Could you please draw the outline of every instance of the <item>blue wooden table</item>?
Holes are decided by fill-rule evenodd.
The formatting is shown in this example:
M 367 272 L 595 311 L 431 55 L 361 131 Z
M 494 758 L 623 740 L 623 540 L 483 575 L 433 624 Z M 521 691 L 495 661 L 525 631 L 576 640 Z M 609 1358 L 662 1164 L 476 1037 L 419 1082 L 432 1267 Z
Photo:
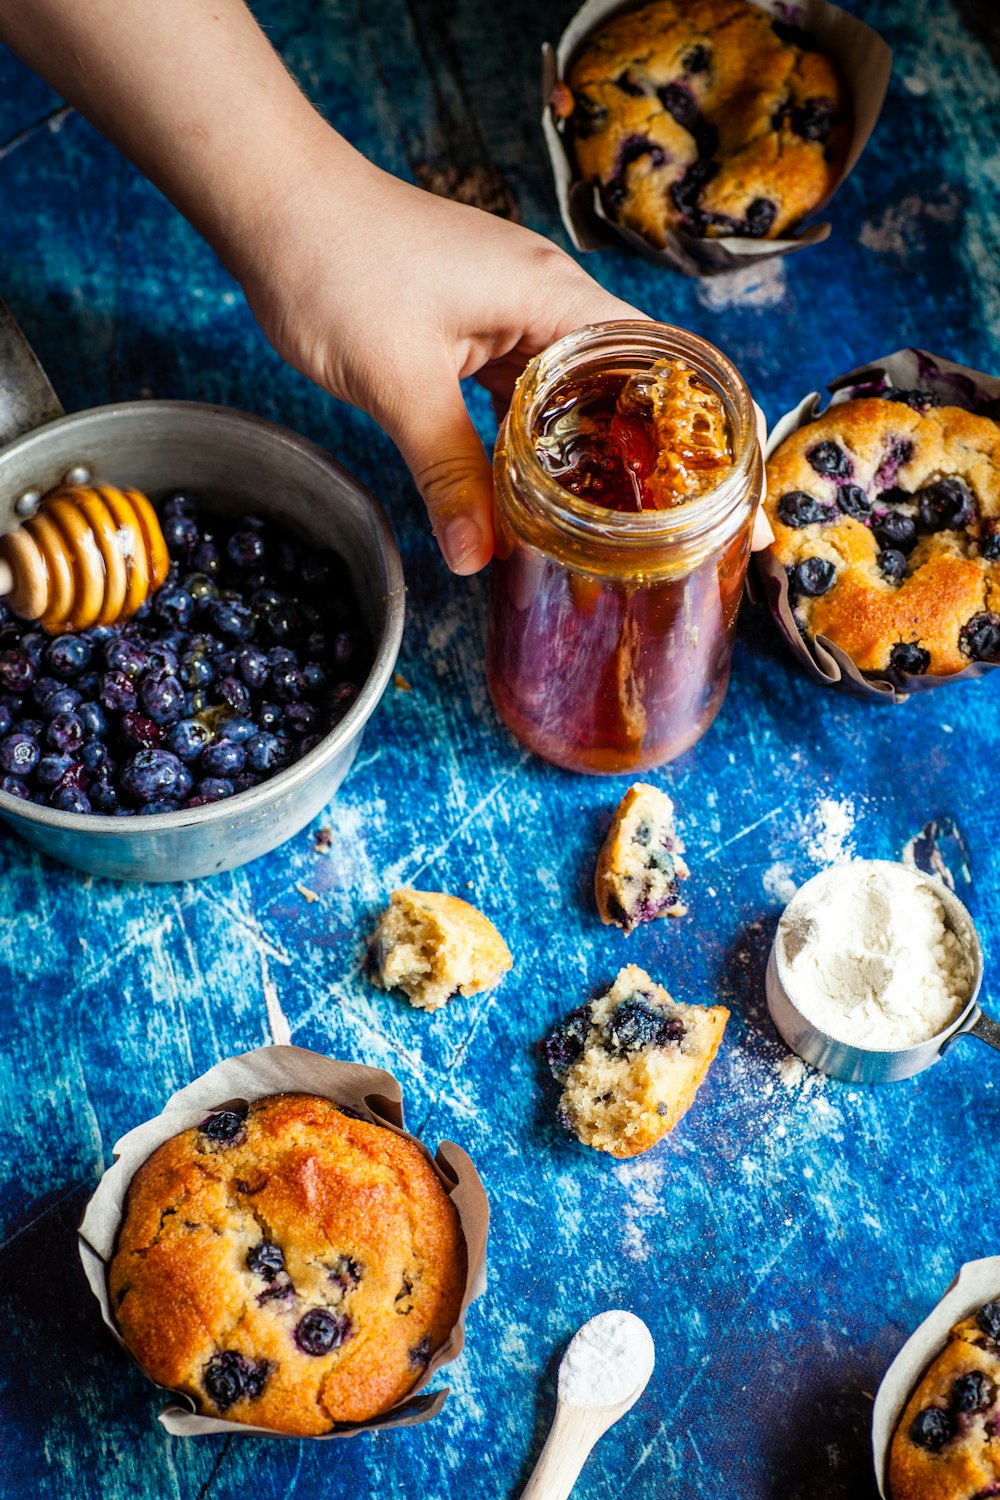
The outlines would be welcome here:
M 867 1091 L 789 1070 L 762 1003 L 763 965 L 782 899 L 838 852 L 893 858 L 931 822 L 983 933 L 988 977 L 1000 966 L 999 696 L 992 679 L 930 694 L 892 710 L 818 691 L 792 664 L 767 617 L 745 610 L 728 701 L 704 742 L 654 778 L 674 796 L 692 867 L 689 918 L 622 936 L 598 923 L 589 888 L 595 854 L 624 781 L 575 778 L 530 759 L 495 720 L 482 682 L 485 583 L 447 575 L 401 461 L 369 420 L 336 404 L 278 362 L 212 253 L 142 178 L 14 59 L 0 51 L 0 284 L 70 409 L 149 394 L 227 402 L 289 424 L 330 449 L 388 504 L 410 584 L 400 687 L 390 688 L 341 795 L 312 827 L 252 867 L 191 886 L 144 888 L 86 879 L 41 858 L 0 830 L 0 1102 L 7 1169 L 0 1194 L 2 1371 L 0 1492 L 5 1497 L 123 1496 L 182 1500 L 517 1496 L 552 1415 L 557 1358 L 576 1325 L 609 1305 L 640 1313 L 656 1336 L 658 1366 L 644 1399 L 591 1457 L 576 1492 L 582 1499 L 868 1500 L 874 1493 L 867 1446 L 872 1395 L 889 1360 L 964 1260 L 1000 1250 L 994 1198 L 1000 1065 L 973 1042 L 912 1083 Z M 246 1438 L 171 1440 L 154 1420 L 163 1401 L 105 1334 L 75 1258 L 74 1227 L 117 1137 L 216 1059 L 269 1041 L 268 996 L 300 1045 L 390 1068 L 404 1085 L 410 1125 L 430 1143 L 455 1138 L 479 1163 L 494 1207 L 489 1290 L 469 1313 L 467 1353 L 447 1372 L 453 1395 L 433 1425 L 328 1445 Z M 850 0 L 893 44 L 896 66 L 883 118 L 859 166 L 833 203 L 830 242 L 735 281 L 689 282 L 616 251 L 587 258 L 588 268 L 619 295 L 717 342 L 736 360 L 772 421 L 809 389 L 867 359 L 913 342 L 982 369 L 1000 370 L 997 30 L 972 0 Z M 515 207 L 523 221 L 562 240 L 537 126 L 539 44 L 560 31 L 571 5 L 442 0 L 260 0 L 259 17 L 310 93 L 363 150 L 393 171 Z M 659 1149 L 625 1164 L 573 1144 L 555 1124 L 535 1046 L 548 1025 L 629 960 L 642 963 L 683 1001 L 725 1002 L 734 1012 L 721 1053 L 691 1113 Z M 428 1016 L 371 989 L 360 973 L 364 935 L 390 887 L 406 883 L 468 895 L 497 920 L 517 958 L 499 991 Z M 485 398 L 470 392 L 485 438 L 492 436 Z M 334 832 L 328 854 L 315 848 L 321 825 Z

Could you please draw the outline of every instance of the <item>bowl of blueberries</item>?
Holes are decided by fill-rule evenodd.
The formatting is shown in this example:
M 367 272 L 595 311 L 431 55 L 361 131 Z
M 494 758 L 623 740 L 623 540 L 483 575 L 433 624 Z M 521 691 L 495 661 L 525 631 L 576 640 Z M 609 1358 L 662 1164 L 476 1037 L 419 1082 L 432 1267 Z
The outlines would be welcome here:
M 328 455 L 291 431 L 235 410 L 196 403 L 150 400 L 106 406 L 32 425 L 33 400 L 16 412 L 0 409 L 0 486 L 0 533 L 12 529 L 43 493 L 66 479 L 141 489 L 155 504 L 171 559 L 166 579 L 129 620 L 56 635 L 15 617 L 0 600 L 0 819 L 46 854 L 89 873 L 165 882 L 194 878 L 244 864 L 292 837 L 321 810 L 345 777 L 395 664 L 403 627 L 404 589 L 400 559 L 388 520 L 378 502 Z

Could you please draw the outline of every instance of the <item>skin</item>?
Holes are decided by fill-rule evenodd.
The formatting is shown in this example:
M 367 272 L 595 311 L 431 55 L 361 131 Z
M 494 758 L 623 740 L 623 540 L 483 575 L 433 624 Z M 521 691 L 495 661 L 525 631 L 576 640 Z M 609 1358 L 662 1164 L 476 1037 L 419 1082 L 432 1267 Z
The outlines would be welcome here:
M 487 564 L 492 552 L 491 465 L 466 410 L 459 382 L 472 375 L 489 391 L 500 414 L 526 361 L 557 338 L 588 323 L 643 315 L 599 287 L 566 253 L 532 231 L 405 184 L 368 161 L 330 127 L 303 96 L 241 0 L 30 0 L 0 0 L 0 37 L 140 167 L 206 238 L 241 285 L 263 331 L 284 360 L 328 391 L 371 414 L 395 442 L 422 495 L 445 559 L 455 573 L 472 574 Z M 760 512 L 754 542 L 764 546 L 770 529 Z

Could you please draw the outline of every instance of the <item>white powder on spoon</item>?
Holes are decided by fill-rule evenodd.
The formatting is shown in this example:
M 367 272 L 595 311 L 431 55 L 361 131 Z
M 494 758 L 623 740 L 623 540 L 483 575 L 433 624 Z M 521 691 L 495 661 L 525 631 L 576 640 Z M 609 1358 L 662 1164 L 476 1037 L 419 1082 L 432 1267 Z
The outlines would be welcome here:
M 799 1013 L 836 1041 L 877 1050 L 895 1050 L 928 1040 L 957 1018 L 969 999 L 973 977 L 971 960 L 957 934 L 948 927 L 945 908 L 935 883 L 922 874 L 886 861 L 853 860 L 827 869 L 801 889 L 782 915 L 777 934 L 779 968 L 786 988 Z
M 591 1319 L 579 1329 L 569 1344 L 559 1367 L 558 1382 L 558 1398 L 565 1405 L 602 1408 L 618 1405 L 633 1396 L 646 1385 L 654 1363 L 654 1348 L 651 1334 L 642 1319 L 626 1311 L 612 1310 Z

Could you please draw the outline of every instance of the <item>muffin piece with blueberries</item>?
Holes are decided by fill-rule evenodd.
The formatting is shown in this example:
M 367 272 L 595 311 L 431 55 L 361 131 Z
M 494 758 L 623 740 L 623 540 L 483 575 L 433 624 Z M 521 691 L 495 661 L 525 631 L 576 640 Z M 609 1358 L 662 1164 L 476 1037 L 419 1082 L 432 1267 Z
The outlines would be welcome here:
M 565 118 L 580 178 L 598 185 L 607 214 L 661 248 L 667 232 L 680 229 L 698 237 L 778 238 L 827 197 L 839 174 L 849 137 L 850 113 L 844 87 L 831 60 L 809 47 L 803 35 L 745 0 L 657 0 L 614 18 L 586 39 L 552 105 Z
M 1000 425 L 991 418 L 951 406 L 939 406 L 927 392 L 901 392 L 894 398 L 861 398 L 830 406 L 820 418 L 796 431 L 780 445 L 767 464 L 767 511 L 775 532 L 772 553 L 788 573 L 790 602 L 797 624 L 807 638 L 821 636 L 839 646 L 862 672 L 949 676 L 977 661 L 1000 662 Z
M 456 1210 L 428 1161 L 413 1142 L 380 1125 L 346 1115 L 325 1097 L 287 1093 L 221 1109 L 160 1146 L 133 1178 L 109 1278 L 111 1302 L 122 1337 L 144 1370 L 161 1385 L 188 1394 L 204 1414 L 309 1437 L 385 1412 L 410 1391 L 458 1320 L 466 1277 L 466 1248 Z
M 675 1126 L 690 1107 L 721 1042 L 729 1011 L 722 1006 L 706 1007 L 678 1003 L 640 967 L 631 964 L 620 971 L 609 991 L 569 1013 L 550 1033 L 543 1044 L 548 1065 L 561 1087 L 558 1120 L 583 1143 L 625 1160 L 649 1149 Z
M 945 1346 L 926 1371 L 905 1408 L 890 1446 L 889 1479 L 893 1500 L 970 1500 L 1000 1492 L 1000 1301 L 990 1301 L 954 1327 Z
M 384 989 L 401 989 L 414 1007 L 434 1011 L 459 994 L 467 998 L 495 986 L 512 965 L 512 954 L 493 923 L 471 904 L 448 894 L 401 889 L 392 892 L 388 908 L 382 913 L 369 943 L 370 973 L 375 983 Z
M 684 846 L 675 828 L 672 800 L 656 786 L 638 782 L 628 789 L 616 810 L 598 858 L 595 874 L 595 898 L 603 923 L 619 926 L 627 937 L 638 925 L 664 916 L 681 917 L 688 910 L 680 898 L 679 883 L 690 874 L 682 856 Z

